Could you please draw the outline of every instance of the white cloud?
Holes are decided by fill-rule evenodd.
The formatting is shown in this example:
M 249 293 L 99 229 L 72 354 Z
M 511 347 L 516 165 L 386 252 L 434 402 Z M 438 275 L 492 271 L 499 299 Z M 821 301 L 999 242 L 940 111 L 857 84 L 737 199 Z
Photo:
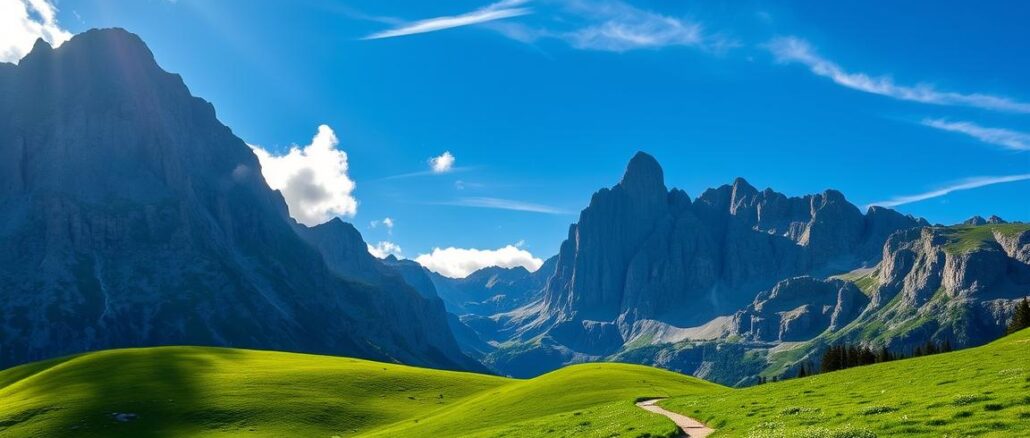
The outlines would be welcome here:
M 402 254 L 402 248 L 393 242 L 385 241 L 380 241 L 375 245 L 367 244 L 367 247 L 370 254 L 377 258 L 381 259 L 386 258 L 390 255 L 400 258 Z
M 385 226 L 388 229 L 392 230 L 394 223 L 393 218 L 387 217 L 381 220 L 372 220 L 369 224 L 371 228 L 377 228 L 381 224 Z
M 708 33 L 700 23 L 682 18 L 667 16 L 635 7 L 627 3 L 615 0 L 568 0 L 563 2 L 549 28 L 533 27 L 522 23 L 508 22 L 489 23 L 487 27 L 511 39 L 525 43 L 533 43 L 541 39 L 554 39 L 562 41 L 576 49 L 621 52 L 639 49 L 652 49 L 673 46 L 686 46 L 716 51 L 727 49 L 739 44 L 720 35 Z
M 504 0 L 487 6 L 468 13 L 454 16 L 446 16 L 427 19 L 405 24 L 392 29 L 372 34 L 364 38 L 366 40 L 387 38 L 431 32 L 482 23 L 530 14 L 530 9 L 517 7 L 524 4 L 528 0 Z
M 61 28 L 58 23 L 56 17 L 57 10 L 49 0 L 0 0 L 0 62 L 17 62 L 29 52 L 37 39 L 42 38 L 55 48 L 72 37 L 71 33 Z
M 445 248 L 434 248 L 430 254 L 421 254 L 414 260 L 431 271 L 453 278 L 463 278 L 476 271 L 485 267 L 496 266 L 508 268 L 521 266 L 531 271 L 537 271 L 544 261 L 533 256 L 530 252 L 512 245 L 494 250 L 469 249 L 449 247 Z
M 938 90 L 929 85 L 921 84 L 910 86 L 896 84 L 892 78 L 884 76 L 873 77 L 864 73 L 855 73 L 846 71 L 837 64 L 818 55 L 807 41 L 794 37 L 782 37 L 771 40 L 766 46 L 781 63 L 799 63 L 808 67 L 813 74 L 829 78 L 839 85 L 864 92 L 886 96 L 901 100 L 911 101 L 929 104 L 973 107 L 991 110 L 1024 113 L 1030 113 L 1030 103 L 1017 101 L 1006 97 L 975 93 L 967 94 Z
M 276 156 L 259 146 L 251 145 L 252 149 L 259 159 L 265 179 L 271 188 L 281 191 L 287 203 L 291 216 L 299 222 L 310 226 L 320 224 L 336 216 L 353 216 L 357 210 L 357 201 L 352 194 L 355 184 L 348 175 L 348 158 L 346 152 L 337 149 L 339 141 L 331 128 L 326 125 L 320 125 L 316 134 L 309 145 L 292 147 L 286 155 Z
M 1026 151 L 1030 150 L 1030 134 L 1001 128 L 991 128 L 978 125 L 972 122 L 962 121 L 952 122 L 942 119 L 928 119 L 921 121 L 923 125 L 947 131 L 965 134 L 986 143 L 1002 146 L 1008 149 L 1022 151 Z
M 448 150 L 439 156 L 428 159 L 428 162 L 433 173 L 446 173 L 452 171 L 455 161 L 455 157 Z
M 875 206 L 892 207 L 944 196 L 953 192 L 973 189 L 996 184 L 1021 181 L 1030 180 L 1030 174 L 1018 174 L 1020 175 L 975 177 L 966 179 L 939 189 L 914 195 L 902 196 L 896 197 L 889 200 L 871 203 L 866 207 Z
M 569 214 L 569 212 L 565 210 L 545 205 L 521 201 L 489 197 L 467 197 L 451 201 L 439 202 L 434 204 L 441 205 L 484 208 L 520 211 L 560 215 Z
M 577 1 L 572 3 L 572 10 L 587 15 L 593 23 L 579 29 L 558 35 L 574 48 L 618 52 L 644 48 L 655 48 L 669 46 L 703 46 L 707 41 L 700 24 L 662 15 L 633 7 L 625 3 L 613 1 L 605 2 L 587 2 Z

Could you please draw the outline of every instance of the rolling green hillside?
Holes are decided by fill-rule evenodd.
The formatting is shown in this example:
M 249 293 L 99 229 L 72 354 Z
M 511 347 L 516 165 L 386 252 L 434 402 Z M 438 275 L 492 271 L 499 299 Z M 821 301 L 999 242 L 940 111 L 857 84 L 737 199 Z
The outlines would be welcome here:
M 682 395 L 727 389 L 689 377 L 648 367 L 618 364 L 577 365 L 526 381 L 475 374 L 432 370 L 353 359 L 274 352 L 194 347 L 162 347 L 103 351 L 26 365 L 0 372 L 0 436 L 309 436 L 531 436 L 549 434 L 559 436 L 666 436 L 675 433 L 673 422 L 633 407 L 634 398 Z
M 661 404 L 666 408 L 699 419 L 717 429 L 717 436 L 780 437 L 969 436 L 1004 437 L 1030 435 L 1030 329 L 985 346 L 957 352 L 864 367 L 737 390 L 730 389 L 679 374 L 637 365 L 604 363 L 575 365 L 529 380 L 416 368 L 354 359 L 275 352 L 194 347 L 168 347 L 102 351 L 26 365 L 0 372 L 0 436 L 300 436 L 331 437 L 366 436 L 499 437 L 565 436 L 608 437 L 672 436 L 677 433 L 671 421 L 632 406 L 635 398 L 672 397 Z
M 966 436 L 1003 437 L 1030 436 L 1030 330 L 1024 330 L 984 346 L 956 352 L 886 363 L 724 392 L 674 398 L 660 403 L 664 408 L 696 418 L 717 429 L 717 436 L 780 437 L 862 437 L 913 436 L 917 437 Z

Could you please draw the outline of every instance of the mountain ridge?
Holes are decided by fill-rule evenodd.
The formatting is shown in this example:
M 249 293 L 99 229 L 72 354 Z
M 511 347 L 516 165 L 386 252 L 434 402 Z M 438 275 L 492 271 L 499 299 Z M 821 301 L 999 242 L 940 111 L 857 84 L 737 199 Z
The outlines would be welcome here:
M 83 31 L 56 49 L 40 43 L 18 64 L 0 71 L 0 215 L 7 218 L 0 231 L 0 288 L 7 295 L 0 307 L 0 366 L 101 348 L 182 344 L 244 347 L 347 355 L 445 368 L 483 369 L 459 350 L 447 326 L 441 303 L 423 299 L 403 281 L 388 282 L 344 277 L 330 267 L 322 253 L 297 234 L 306 230 L 290 218 L 282 195 L 266 186 L 256 155 L 218 119 L 212 104 L 192 95 L 180 77 L 162 70 L 141 38 L 122 29 Z

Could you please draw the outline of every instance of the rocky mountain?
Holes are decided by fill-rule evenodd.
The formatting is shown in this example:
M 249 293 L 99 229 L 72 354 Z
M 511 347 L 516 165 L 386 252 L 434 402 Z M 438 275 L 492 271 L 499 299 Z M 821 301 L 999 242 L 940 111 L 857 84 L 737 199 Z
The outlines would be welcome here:
M 505 268 L 501 267 L 489 267 L 478 270 L 464 278 L 454 279 L 430 271 L 426 271 L 440 297 L 443 299 L 449 311 L 458 315 L 469 314 L 483 316 L 506 312 L 527 304 L 538 297 L 556 263 L 556 257 L 546 260 L 537 271 L 531 272 L 522 267 Z
M 987 220 L 980 216 L 974 216 L 970 218 L 963 222 L 963 225 L 970 225 L 975 226 L 991 224 L 1005 224 L 1008 222 L 1003 219 L 995 215 L 991 215 Z
M 217 345 L 347 355 L 443 368 L 478 369 L 478 365 L 459 351 L 440 300 L 423 297 L 397 276 L 377 266 L 354 229 L 337 220 L 309 230 L 290 219 L 282 196 L 265 185 L 257 159 L 247 145 L 217 120 L 212 104 L 192 96 L 180 77 L 162 70 L 139 37 L 119 29 L 85 31 L 55 50 L 41 40 L 18 65 L 0 64 L 0 218 L 0 367 L 94 349 L 171 344 Z
M 572 362 L 601 359 L 642 346 L 675 343 L 692 339 L 717 339 L 733 332 L 733 324 L 759 332 L 758 338 L 795 339 L 856 319 L 866 300 L 854 287 L 836 282 L 817 284 L 822 277 L 875 266 L 881 260 L 883 243 L 896 231 L 929 225 L 924 221 L 876 206 L 863 213 L 836 191 L 791 198 L 770 189 L 758 190 L 739 177 L 732 184 L 705 191 L 695 200 L 680 190 L 666 188 L 662 169 L 653 157 L 640 152 L 632 158 L 621 181 L 612 188 L 597 191 L 562 245 L 552 274 L 537 301 L 472 326 L 485 338 L 509 344 L 486 357 L 486 364 L 504 373 L 519 376 L 531 374 L 523 365 L 544 369 Z M 795 303 L 791 315 L 764 315 Z M 746 309 L 734 320 L 733 314 Z
M 841 332 L 838 336 L 861 341 L 875 341 L 897 349 L 911 348 L 927 340 L 939 342 L 947 341 L 958 347 L 979 345 L 997 338 L 1003 333 L 1014 302 L 1030 294 L 1030 225 L 994 223 L 978 226 L 932 227 L 902 231 L 892 235 L 885 245 L 881 264 L 875 270 L 853 280 L 865 286 L 871 303 L 858 321 Z
M 832 331 L 842 328 L 857 318 L 868 304 L 870 299 L 853 283 L 837 279 L 829 280 L 820 280 L 809 277 L 796 277 L 779 282 L 771 290 L 761 292 L 752 304 L 735 314 L 733 320 L 733 332 L 752 338 L 757 341 L 778 342 L 792 342 L 809 340 L 828 330 Z

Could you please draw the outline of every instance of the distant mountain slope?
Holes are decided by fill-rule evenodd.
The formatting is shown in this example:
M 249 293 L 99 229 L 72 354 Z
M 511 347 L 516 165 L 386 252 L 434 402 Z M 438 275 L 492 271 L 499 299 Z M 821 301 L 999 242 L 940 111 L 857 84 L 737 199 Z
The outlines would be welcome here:
M 984 346 L 962 351 L 872 365 L 709 395 L 702 394 L 673 398 L 660 403 L 665 408 L 692 416 L 718 428 L 716 436 L 781 437 L 786 436 L 909 437 L 972 436 L 997 437 L 1030 437 L 1030 400 L 1027 396 L 1030 380 L 1030 330 L 1024 330 Z
M 537 271 L 531 272 L 522 267 L 505 268 L 501 267 L 489 267 L 478 270 L 463 278 L 457 279 L 449 278 L 427 270 L 428 274 L 440 296 L 445 302 L 449 311 L 459 315 L 470 314 L 483 316 L 510 311 L 526 304 L 539 297 L 545 284 L 556 264 L 556 257 L 547 260 Z
M 594 364 L 568 368 L 531 380 L 516 380 L 478 374 L 442 371 L 347 358 L 248 350 L 196 347 L 160 347 L 95 352 L 21 366 L 0 372 L 0 436 L 142 437 L 147 436 L 414 436 L 437 437 L 493 436 L 558 436 L 611 437 L 614 431 L 627 436 L 672 436 L 676 431 L 672 422 L 632 406 L 635 398 L 726 391 L 723 387 L 659 369 L 625 364 Z
M 972 226 L 932 227 L 902 231 L 892 235 L 884 247 L 884 259 L 876 269 L 843 276 L 869 295 L 869 303 L 855 320 L 806 338 L 807 342 L 778 352 L 773 357 L 774 365 L 787 367 L 815 359 L 824 347 L 844 342 L 885 346 L 896 352 L 908 353 L 927 342 L 947 343 L 959 348 L 984 344 L 1002 336 L 1016 301 L 1030 294 L 1030 224 L 1005 224 L 998 222 L 987 225 Z M 740 331 L 742 336 L 752 336 L 754 332 Z
M 247 145 L 217 120 L 212 104 L 192 96 L 180 77 L 162 70 L 139 37 L 119 29 L 85 31 L 55 50 L 41 40 L 19 64 L 0 67 L 0 279 L 0 366 L 102 348 L 178 344 L 215 345 L 340 354 L 446 368 L 466 369 L 479 366 L 461 353 L 449 331 L 441 302 L 423 298 L 403 282 L 375 274 L 374 259 L 352 248 L 364 245 L 356 231 L 318 249 L 296 234 L 317 234 L 324 228 L 346 229 L 337 221 L 308 231 L 290 219 L 282 196 L 265 185 L 257 159 Z

